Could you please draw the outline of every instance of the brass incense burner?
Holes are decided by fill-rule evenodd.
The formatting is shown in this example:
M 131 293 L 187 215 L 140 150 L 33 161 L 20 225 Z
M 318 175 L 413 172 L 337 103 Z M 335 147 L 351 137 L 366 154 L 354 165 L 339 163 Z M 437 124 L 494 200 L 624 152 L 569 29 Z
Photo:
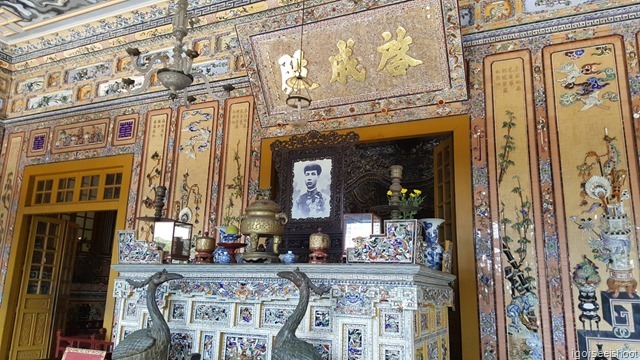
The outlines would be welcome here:
M 257 200 L 246 208 L 246 214 L 241 217 L 240 232 L 247 237 L 247 245 L 243 257 L 246 262 L 278 262 L 279 246 L 282 240 L 281 236 L 284 234 L 285 229 L 284 225 L 287 223 L 288 219 L 287 215 L 281 212 L 280 207 L 273 201 L 263 195 L 259 195 Z

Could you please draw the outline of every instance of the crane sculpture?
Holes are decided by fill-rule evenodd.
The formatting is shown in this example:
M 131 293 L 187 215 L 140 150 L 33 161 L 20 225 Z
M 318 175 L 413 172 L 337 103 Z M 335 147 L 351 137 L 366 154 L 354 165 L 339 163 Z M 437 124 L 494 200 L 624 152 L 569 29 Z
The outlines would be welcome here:
M 298 304 L 276 336 L 273 347 L 272 356 L 272 360 L 322 360 L 322 358 L 312 345 L 296 337 L 295 333 L 307 309 L 311 289 L 319 296 L 329 291 L 330 287 L 325 288 L 317 286 L 311 282 L 307 275 L 297 268 L 293 271 L 283 271 L 276 273 L 280 277 L 289 280 L 294 283 L 299 290 L 299 299 Z
M 180 279 L 184 276 L 174 273 L 168 273 L 165 269 L 154 274 L 144 281 L 138 282 L 127 279 L 126 281 L 135 288 L 142 288 L 147 284 L 146 303 L 152 323 L 148 328 L 138 330 L 130 334 L 117 345 L 112 354 L 112 360 L 160 360 L 167 359 L 170 342 L 170 330 L 162 314 L 159 309 L 155 299 L 156 295 L 156 289 L 163 283 L 170 280 Z

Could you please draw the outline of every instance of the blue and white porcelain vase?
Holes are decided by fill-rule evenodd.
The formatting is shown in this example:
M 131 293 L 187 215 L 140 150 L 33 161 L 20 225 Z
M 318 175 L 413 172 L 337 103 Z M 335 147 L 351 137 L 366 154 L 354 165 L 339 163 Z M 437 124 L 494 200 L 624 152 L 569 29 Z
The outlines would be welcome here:
M 423 225 L 425 234 L 425 239 L 423 251 L 425 266 L 432 269 L 440 271 L 442 270 L 442 262 L 444 249 L 438 242 L 438 228 L 444 221 L 444 219 L 434 218 L 425 218 L 417 220 Z
M 286 264 L 291 264 L 295 263 L 296 258 L 295 254 L 292 253 L 292 251 L 288 251 L 287 253 L 283 255 L 283 262 Z
M 223 247 L 219 246 L 214 250 L 213 255 L 213 261 L 214 263 L 225 264 L 229 264 L 231 261 L 231 257 L 228 250 Z

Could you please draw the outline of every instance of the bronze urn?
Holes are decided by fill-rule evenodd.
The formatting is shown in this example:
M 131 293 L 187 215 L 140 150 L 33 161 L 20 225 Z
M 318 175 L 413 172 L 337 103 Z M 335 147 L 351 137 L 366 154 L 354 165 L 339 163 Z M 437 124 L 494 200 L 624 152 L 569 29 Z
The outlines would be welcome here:
M 278 205 L 272 200 L 259 196 L 258 199 L 246 208 L 246 214 L 242 216 L 240 226 L 240 231 L 243 235 L 248 236 L 247 245 L 243 258 L 248 262 L 256 261 L 269 262 L 278 261 L 279 246 L 281 242 L 281 237 L 284 233 L 285 229 L 284 225 L 287 223 L 288 219 L 287 215 L 283 213 Z M 265 244 L 260 244 L 260 238 L 266 238 Z

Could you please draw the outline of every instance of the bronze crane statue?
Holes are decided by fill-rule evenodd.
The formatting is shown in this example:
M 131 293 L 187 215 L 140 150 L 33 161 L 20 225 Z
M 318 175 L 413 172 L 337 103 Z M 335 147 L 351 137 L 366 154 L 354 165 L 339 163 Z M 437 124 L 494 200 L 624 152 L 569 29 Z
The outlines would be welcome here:
M 293 271 L 283 271 L 276 273 L 279 277 L 287 279 L 294 283 L 299 290 L 299 299 L 298 304 L 276 336 L 273 347 L 272 356 L 272 360 L 322 360 L 320 355 L 311 344 L 304 341 L 296 337 L 295 333 L 307 309 L 311 288 L 316 294 L 321 295 L 329 291 L 331 287 L 323 288 L 319 287 L 313 284 L 306 274 L 297 269 Z
M 184 278 L 181 274 L 169 273 L 165 270 L 156 273 L 144 281 L 137 282 L 127 279 L 126 281 L 135 288 L 140 288 L 147 285 L 146 303 L 152 323 L 150 328 L 140 329 L 130 334 L 117 345 L 112 354 L 112 360 L 160 360 L 167 359 L 170 342 L 170 330 L 155 300 L 156 290 L 158 286 L 167 281 Z

